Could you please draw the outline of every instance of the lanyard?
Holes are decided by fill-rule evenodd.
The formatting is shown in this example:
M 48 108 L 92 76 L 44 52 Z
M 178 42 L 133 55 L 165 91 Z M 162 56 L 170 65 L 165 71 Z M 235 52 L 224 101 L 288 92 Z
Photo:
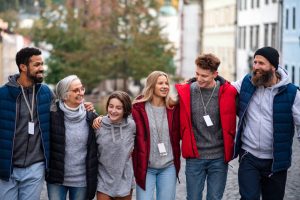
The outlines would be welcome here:
M 157 126 L 157 122 L 156 118 L 157 118 L 155 114 L 155 112 L 150 102 L 150 106 L 154 119 L 155 123 L 155 127 L 157 131 L 159 142 L 160 143 L 162 143 L 162 134 L 163 124 L 166 112 L 164 108 L 163 113 L 160 127 Z
M 202 104 L 204 108 L 205 115 L 207 115 L 207 113 L 206 109 L 209 103 L 210 102 L 216 88 L 217 84 L 216 83 L 211 94 L 207 103 L 206 104 L 205 106 L 202 94 L 200 86 L 199 88 L 201 97 Z
M 29 104 L 29 98 L 28 100 L 25 94 L 24 89 L 22 85 L 20 85 L 24 99 L 28 109 L 30 113 L 31 120 L 33 123 L 33 115 L 34 105 L 35 89 L 35 85 L 33 85 L 33 92 L 32 97 L 31 108 Z

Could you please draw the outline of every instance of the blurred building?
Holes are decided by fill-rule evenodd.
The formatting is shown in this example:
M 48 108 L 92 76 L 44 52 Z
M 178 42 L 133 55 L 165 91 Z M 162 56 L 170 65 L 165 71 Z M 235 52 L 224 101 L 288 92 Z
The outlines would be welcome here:
M 1 20 L 0 18 L 0 85 L 1 85 L 7 82 L 7 79 L 9 75 L 13 74 L 18 72 L 18 69 L 15 63 L 15 56 L 18 50 L 24 46 L 24 41 L 22 36 L 7 31 L 7 23 Z
M 289 74 L 291 80 L 293 84 L 300 85 L 300 0 L 283 0 L 283 20 L 282 33 L 283 37 L 282 44 L 282 64 Z
M 237 0 L 237 46 L 236 55 L 237 75 L 237 79 L 241 79 L 246 73 L 250 72 L 251 68 L 252 68 L 253 56 L 256 49 L 265 46 L 272 46 L 280 51 L 281 47 L 281 38 L 282 40 L 281 31 L 281 15 L 282 11 L 281 7 L 280 0 Z
M 201 11 L 198 3 L 192 3 L 181 6 L 179 11 L 180 13 L 180 25 L 181 29 L 180 36 L 180 66 L 177 71 L 178 75 L 186 79 L 190 78 L 195 76 L 195 60 L 197 56 L 200 52 L 200 29 L 201 25 L 200 16 Z
M 103 20 L 100 20 L 99 21 L 99 17 L 103 17 L 108 16 L 112 14 L 112 9 L 118 4 L 118 0 L 66 0 L 66 4 L 65 4 L 67 8 L 72 8 L 76 14 L 76 12 L 83 12 L 83 16 L 86 18 L 82 20 L 85 20 L 83 25 L 87 27 L 94 28 L 98 28 L 104 25 L 99 22 L 102 21 L 103 24 Z
M 169 1 L 167 1 L 159 0 L 160 6 L 158 14 L 158 18 L 159 24 L 163 27 L 162 32 L 163 35 L 171 41 L 174 46 L 177 50 L 173 60 L 174 64 L 176 67 L 176 69 L 179 69 L 180 65 L 180 42 L 181 26 L 180 21 L 181 23 L 180 16 L 180 9 L 178 4 L 179 0 L 173 0 L 172 3 Z
M 203 25 L 201 29 L 201 40 L 201 53 L 212 53 L 221 59 L 221 64 L 218 70 L 221 76 L 231 81 L 235 79 L 235 40 L 235 31 L 236 11 L 236 0 L 224 0 L 220 1 L 212 0 L 202 0 L 201 4 L 203 7 L 202 11 L 203 11 L 202 19 Z

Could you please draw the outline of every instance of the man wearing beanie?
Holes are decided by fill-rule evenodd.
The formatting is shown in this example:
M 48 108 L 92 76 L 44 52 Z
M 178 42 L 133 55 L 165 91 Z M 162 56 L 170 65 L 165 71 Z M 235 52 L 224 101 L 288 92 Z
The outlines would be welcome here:
M 239 156 L 239 169 L 238 173 L 239 189 L 242 200 L 259 200 L 261 195 L 263 199 L 278 200 L 283 200 L 287 175 L 287 170 L 291 164 L 292 144 L 295 131 L 300 137 L 300 93 L 298 88 L 290 82 L 286 71 L 279 66 L 279 54 L 277 50 L 271 47 L 264 47 L 257 50 L 254 55 L 252 73 L 248 74 L 241 80 L 234 83 L 233 84 L 239 94 L 239 118 L 238 131 L 236 137 L 234 157 Z

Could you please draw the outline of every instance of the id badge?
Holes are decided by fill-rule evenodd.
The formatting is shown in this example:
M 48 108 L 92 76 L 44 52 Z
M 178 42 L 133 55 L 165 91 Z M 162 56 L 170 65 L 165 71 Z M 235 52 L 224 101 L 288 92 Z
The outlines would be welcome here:
M 162 156 L 166 156 L 167 154 L 166 149 L 164 143 L 158 143 L 158 149 L 161 157 Z
M 34 135 L 34 122 L 28 122 L 28 134 L 33 135 Z
M 212 121 L 209 115 L 205 115 L 204 117 L 203 115 L 204 121 L 205 119 L 206 124 L 208 127 L 213 125 Z

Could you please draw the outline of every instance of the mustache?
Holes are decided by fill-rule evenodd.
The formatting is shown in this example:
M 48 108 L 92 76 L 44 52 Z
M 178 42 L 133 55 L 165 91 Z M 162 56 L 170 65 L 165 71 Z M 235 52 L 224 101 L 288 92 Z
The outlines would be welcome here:
M 252 75 L 253 75 L 251 80 L 254 85 L 257 86 L 263 86 L 267 84 L 271 81 L 273 75 L 271 71 L 267 71 L 259 69 L 257 69 L 252 71 Z

